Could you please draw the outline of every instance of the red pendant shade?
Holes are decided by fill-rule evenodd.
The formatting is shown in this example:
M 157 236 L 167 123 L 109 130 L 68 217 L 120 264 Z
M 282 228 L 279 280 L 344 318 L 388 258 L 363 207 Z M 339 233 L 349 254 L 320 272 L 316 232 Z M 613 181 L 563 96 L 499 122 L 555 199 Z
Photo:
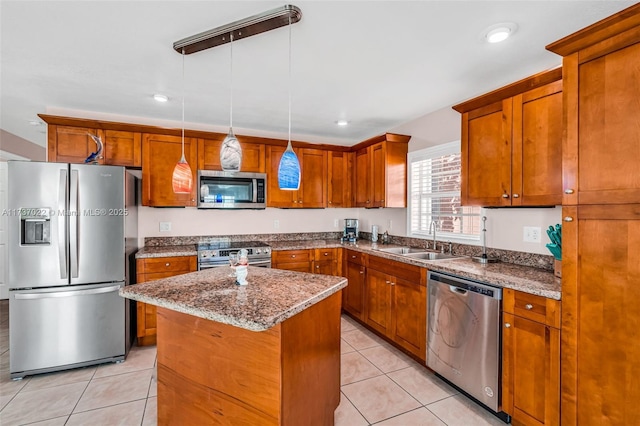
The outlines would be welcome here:
M 174 193 L 191 193 L 192 189 L 193 181 L 193 177 L 191 169 L 189 165 L 183 156 L 180 161 L 176 165 L 173 172 L 172 179 L 172 185 Z

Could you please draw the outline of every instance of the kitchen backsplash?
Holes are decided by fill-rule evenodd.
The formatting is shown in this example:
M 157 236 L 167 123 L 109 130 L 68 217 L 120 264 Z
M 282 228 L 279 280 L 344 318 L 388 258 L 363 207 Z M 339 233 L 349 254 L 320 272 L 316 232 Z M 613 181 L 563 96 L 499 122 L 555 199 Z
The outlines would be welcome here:
M 315 232 L 313 233 L 287 233 L 265 234 L 247 234 L 175 237 L 148 237 L 144 239 L 144 246 L 151 247 L 196 244 L 200 243 L 248 241 L 292 241 L 317 240 L 337 241 L 342 236 L 342 232 Z M 504 262 L 549 270 L 553 270 L 554 257 L 547 255 L 491 248 L 487 247 L 487 256 L 497 258 Z M 482 247 L 456 243 L 452 243 L 452 252 L 457 255 L 474 256 L 480 256 L 482 252 Z M 391 235 L 389 243 L 417 247 L 425 247 L 426 242 L 430 240 Z M 370 240 L 371 236 L 370 232 L 360 231 L 360 239 Z

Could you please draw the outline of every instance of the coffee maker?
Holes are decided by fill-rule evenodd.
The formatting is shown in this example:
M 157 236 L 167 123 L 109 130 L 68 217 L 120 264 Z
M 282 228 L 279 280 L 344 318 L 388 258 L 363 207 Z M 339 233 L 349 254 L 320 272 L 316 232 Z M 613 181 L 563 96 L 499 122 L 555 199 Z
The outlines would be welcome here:
M 345 219 L 345 224 L 344 228 L 343 237 L 344 241 L 352 242 L 356 242 L 359 236 L 359 219 Z

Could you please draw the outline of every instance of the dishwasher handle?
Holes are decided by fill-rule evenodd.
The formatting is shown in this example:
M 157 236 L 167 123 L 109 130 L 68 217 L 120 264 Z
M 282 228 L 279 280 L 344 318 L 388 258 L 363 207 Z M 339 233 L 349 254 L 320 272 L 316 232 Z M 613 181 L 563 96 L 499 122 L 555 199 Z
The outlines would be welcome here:
M 449 287 L 450 291 L 461 295 L 466 295 L 468 292 L 469 291 L 453 285 L 449 285 Z

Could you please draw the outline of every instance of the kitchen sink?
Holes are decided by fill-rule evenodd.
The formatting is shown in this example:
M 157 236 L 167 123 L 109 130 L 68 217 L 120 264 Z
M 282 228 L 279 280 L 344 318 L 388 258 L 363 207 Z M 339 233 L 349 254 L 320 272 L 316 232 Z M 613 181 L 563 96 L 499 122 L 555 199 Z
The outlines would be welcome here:
M 425 253 L 424 249 L 409 247 L 406 246 L 402 247 L 398 247 L 378 248 L 377 250 L 388 253 L 395 254 L 400 254 L 405 255 L 415 253 Z
M 460 256 L 442 253 L 421 251 L 421 252 L 406 253 L 405 256 L 417 259 L 434 260 L 439 260 L 459 258 Z

